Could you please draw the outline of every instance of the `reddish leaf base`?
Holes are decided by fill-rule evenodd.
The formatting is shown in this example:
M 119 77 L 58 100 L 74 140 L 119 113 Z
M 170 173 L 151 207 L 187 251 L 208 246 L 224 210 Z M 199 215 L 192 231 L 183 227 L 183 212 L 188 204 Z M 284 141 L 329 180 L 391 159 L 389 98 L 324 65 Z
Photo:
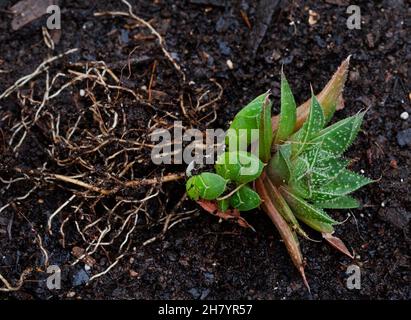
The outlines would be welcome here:
M 322 233 L 323 238 L 332 246 L 338 250 L 352 259 L 354 258 L 353 254 L 351 253 L 340 238 L 336 237 L 329 233 Z
M 204 210 L 213 215 L 225 220 L 233 220 L 238 223 L 241 227 L 248 228 L 252 229 L 254 232 L 255 230 L 244 218 L 240 216 L 240 212 L 236 209 L 230 209 L 223 212 L 219 210 L 216 202 L 212 201 L 198 200 L 197 202 Z

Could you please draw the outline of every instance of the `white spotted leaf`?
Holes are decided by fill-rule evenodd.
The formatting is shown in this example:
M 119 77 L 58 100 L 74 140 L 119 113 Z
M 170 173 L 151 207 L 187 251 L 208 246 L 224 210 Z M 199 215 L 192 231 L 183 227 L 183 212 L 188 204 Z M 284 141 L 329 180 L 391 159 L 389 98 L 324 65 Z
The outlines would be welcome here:
M 317 189 L 313 190 L 312 195 L 312 199 L 316 201 L 321 201 L 330 200 L 340 196 L 347 195 L 352 192 L 374 181 L 373 180 L 346 169 L 343 169 L 337 177 L 330 182 L 324 185 Z

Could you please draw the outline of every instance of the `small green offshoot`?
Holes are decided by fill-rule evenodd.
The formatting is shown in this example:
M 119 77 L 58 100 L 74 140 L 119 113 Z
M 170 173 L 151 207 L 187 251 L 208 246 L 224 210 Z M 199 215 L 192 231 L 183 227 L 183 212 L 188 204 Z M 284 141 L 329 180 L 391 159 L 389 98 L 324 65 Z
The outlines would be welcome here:
M 311 99 L 298 108 L 289 85 L 282 71 L 281 78 L 280 116 L 271 118 L 272 103 L 269 98 L 269 93 L 262 94 L 243 108 L 234 118 L 229 131 L 234 140 L 226 139 L 226 152 L 220 155 L 215 165 L 215 173 L 206 172 L 190 177 L 186 185 L 187 193 L 190 198 L 197 201 L 208 211 L 224 218 L 231 217 L 240 219 L 240 212 L 254 209 L 261 206 L 276 226 L 282 237 L 293 262 L 300 272 L 307 287 L 309 287 L 305 277 L 303 259 L 299 246 L 297 235 L 310 239 L 300 224 L 301 223 L 321 233 L 324 239 L 336 248 L 351 257 L 352 255 L 340 239 L 332 235 L 335 227 L 340 223 L 327 213 L 325 209 L 351 209 L 360 207 L 360 203 L 349 194 L 373 181 L 346 168 L 350 162 L 342 156 L 356 138 L 364 117 L 364 111 L 328 126 L 335 110 L 341 106 L 341 96 L 345 81 L 349 62 L 348 57 L 321 93 L 317 97 L 312 91 Z M 258 130 L 258 141 L 252 140 L 252 130 Z M 257 156 L 249 151 L 258 143 Z M 250 226 L 241 218 L 241 225 Z M 246 144 L 240 145 L 241 140 L 247 140 Z

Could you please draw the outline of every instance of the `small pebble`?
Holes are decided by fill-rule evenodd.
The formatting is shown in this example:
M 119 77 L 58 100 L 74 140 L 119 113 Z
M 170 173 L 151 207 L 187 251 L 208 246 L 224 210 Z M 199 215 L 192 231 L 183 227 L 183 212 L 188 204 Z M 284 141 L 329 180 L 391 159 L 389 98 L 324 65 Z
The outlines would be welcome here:
M 84 267 L 85 271 L 88 271 L 92 268 L 87 264 L 86 263 Z
M 365 172 L 362 168 L 360 171 L 363 175 Z
M 81 97 L 85 96 L 85 90 L 83 89 L 82 88 L 79 92 L 79 93 Z
M 408 112 L 402 112 L 400 116 L 402 118 L 400 119 L 406 120 L 410 117 L 409 116 Z
M 86 284 L 89 280 L 89 276 L 87 272 L 85 270 L 81 269 L 73 276 L 72 282 L 73 286 L 80 286 Z
M 208 289 L 206 289 L 202 291 L 200 298 L 200 300 L 203 300 L 207 298 L 210 292 L 210 290 Z
M 124 29 L 121 29 L 120 32 L 120 38 L 123 43 L 127 44 L 129 41 L 129 31 Z
M 223 41 L 217 40 L 217 41 L 219 48 L 220 52 L 224 55 L 229 56 L 231 53 L 231 49 L 227 44 L 227 43 Z
M 129 270 L 130 277 L 135 278 L 139 276 L 139 273 L 133 270 Z
M 411 128 L 409 128 L 398 132 L 396 137 L 397 139 L 397 143 L 402 147 L 407 146 L 411 146 Z
M 228 67 L 228 68 L 232 70 L 234 67 L 233 63 L 229 58 L 226 62 L 226 63 Z
M 198 299 L 201 295 L 201 293 L 197 288 L 193 288 L 188 291 L 192 296 L 194 299 Z
M 309 16 L 308 23 L 311 25 L 315 25 L 318 21 L 320 18 L 319 14 L 313 10 L 310 9 L 309 12 Z
M 398 167 L 398 164 L 396 160 L 394 159 L 393 158 L 390 162 L 390 166 L 395 169 L 399 168 Z

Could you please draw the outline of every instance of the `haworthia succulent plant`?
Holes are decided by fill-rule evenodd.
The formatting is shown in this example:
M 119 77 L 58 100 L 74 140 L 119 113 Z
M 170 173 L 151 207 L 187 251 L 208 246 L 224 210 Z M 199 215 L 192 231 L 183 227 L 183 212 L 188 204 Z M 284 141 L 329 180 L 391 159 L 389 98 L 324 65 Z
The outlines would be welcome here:
M 280 115 L 269 121 L 271 114 L 271 103 L 266 92 L 253 100 L 236 115 L 230 127 L 235 137 L 239 139 L 248 139 L 246 144 L 237 143 L 230 145 L 230 139 L 226 139 L 227 151 L 218 158 L 215 166 L 216 174 L 204 173 L 190 178 L 187 182 L 187 194 L 194 200 L 204 199 L 215 201 L 220 212 L 229 212 L 230 207 L 239 211 L 248 211 L 261 206 L 269 215 L 283 238 L 294 264 L 299 270 L 307 286 L 301 254 L 297 238 L 297 234 L 310 239 L 298 221 L 322 233 L 324 239 L 340 251 L 351 257 L 352 255 L 339 238 L 331 235 L 338 222 L 327 213 L 325 209 L 351 209 L 360 207 L 360 203 L 348 194 L 374 181 L 347 169 L 349 160 L 343 158 L 343 154 L 354 141 L 359 131 L 366 112 L 361 112 L 355 115 L 326 126 L 340 102 L 340 98 L 346 77 L 349 58 L 341 66 L 322 92 L 316 96 L 312 91 L 311 99 L 298 108 L 286 77 L 281 71 Z M 251 151 L 255 145 L 259 146 L 258 157 L 248 152 L 251 143 Z M 258 129 L 258 142 L 252 140 L 251 130 Z M 252 190 L 255 184 L 256 191 Z

